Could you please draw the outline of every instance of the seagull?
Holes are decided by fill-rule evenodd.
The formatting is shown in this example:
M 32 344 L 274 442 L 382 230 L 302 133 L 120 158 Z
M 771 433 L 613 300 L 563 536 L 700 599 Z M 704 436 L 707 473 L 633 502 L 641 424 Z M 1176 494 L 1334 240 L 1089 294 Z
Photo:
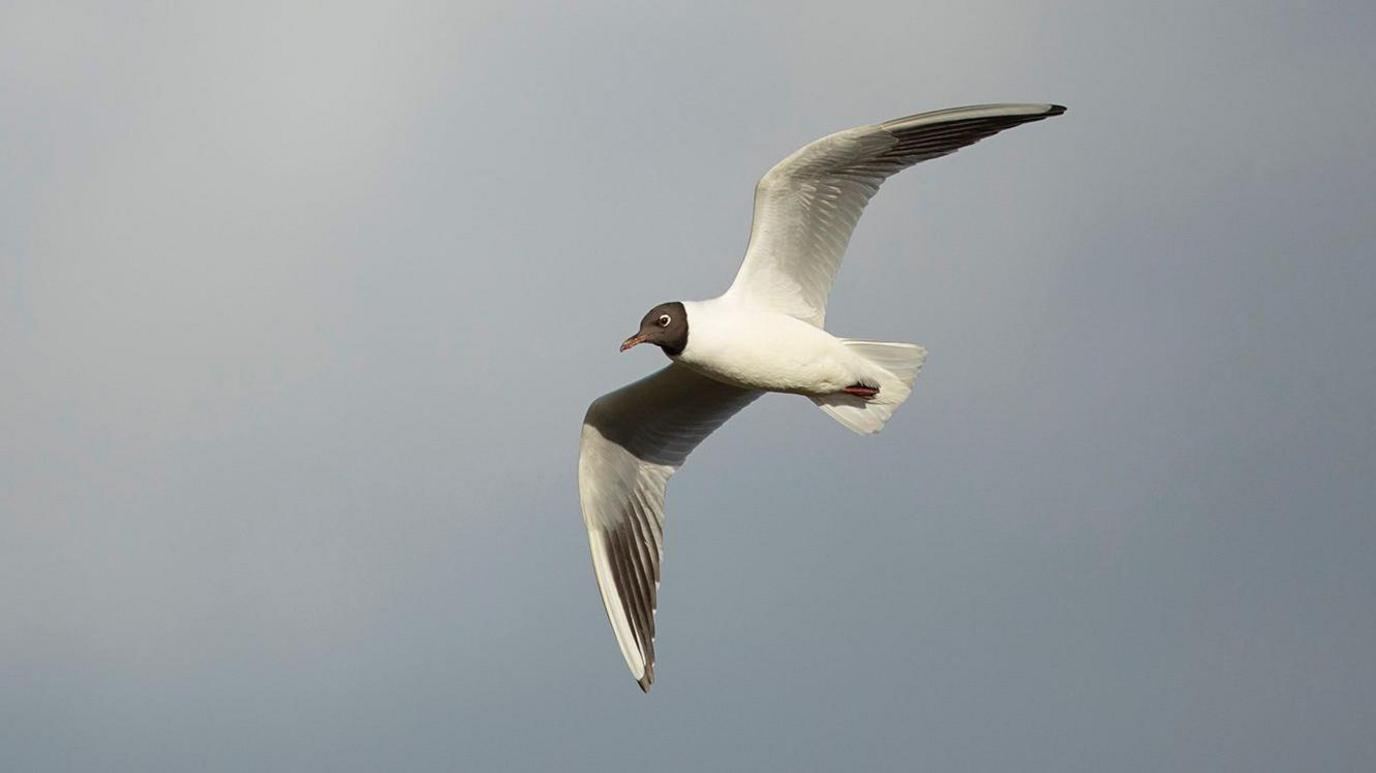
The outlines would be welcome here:
M 844 427 L 862 435 L 878 432 L 907 398 L 927 354 L 916 344 L 866 341 L 835 337 L 824 329 L 826 300 L 850 237 L 866 204 L 887 178 L 919 162 L 943 156 L 1009 128 L 1063 114 L 1065 107 L 1052 104 L 991 104 L 944 109 L 840 131 L 806 145 L 771 168 L 756 185 L 750 238 L 740 270 L 725 294 L 709 300 L 664 302 L 643 315 L 638 331 L 619 345 L 622 352 L 643 343 L 659 347 L 672 363 L 657 372 L 596 399 L 586 413 L 581 434 L 578 477 L 581 507 L 588 533 L 595 576 L 613 632 L 626 663 L 641 689 L 647 693 L 654 679 L 654 623 L 664 543 L 664 504 L 667 482 L 700 443 L 728 419 L 767 391 L 805 396 Z

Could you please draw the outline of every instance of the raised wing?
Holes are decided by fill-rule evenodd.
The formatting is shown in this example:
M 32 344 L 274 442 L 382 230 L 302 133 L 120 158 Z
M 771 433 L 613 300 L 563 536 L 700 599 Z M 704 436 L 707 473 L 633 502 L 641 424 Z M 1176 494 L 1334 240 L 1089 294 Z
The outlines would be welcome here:
M 826 300 L 848 242 L 863 209 L 886 178 L 919 162 L 948 154 L 1008 128 L 1063 113 L 1065 107 L 1048 104 L 995 104 L 945 109 L 841 131 L 807 145 L 773 167 L 757 184 L 750 240 L 742 266 L 729 292 L 761 307 L 783 312 L 821 327 L 824 321 Z
M 654 679 L 654 622 L 663 546 L 664 497 L 668 479 L 705 437 L 762 393 L 728 386 L 700 375 L 685 366 L 675 364 L 593 401 L 585 417 L 580 447 L 579 482 L 581 506 L 588 532 L 595 573 L 607 613 L 625 661 L 644 692 Z

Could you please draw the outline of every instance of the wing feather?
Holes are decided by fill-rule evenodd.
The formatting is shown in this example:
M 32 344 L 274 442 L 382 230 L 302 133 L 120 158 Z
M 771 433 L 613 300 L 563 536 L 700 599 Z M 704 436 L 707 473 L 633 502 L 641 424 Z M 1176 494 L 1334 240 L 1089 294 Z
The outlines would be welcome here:
M 583 425 L 579 466 L 580 498 L 597 580 L 608 617 L 627 665 L 643 690 L 647 691 L 654 678 L 654 622 L 663 551 L 663 505 L 668 478 L 681 466 L 690 452 L 710 433 L 761 394 L 721 384 L 676 363 L 648 377 L 599 398 L 590 406 Z
M 838 132 L 803 147 L 772 168 L 757 184 L 750 241 L 740 270 L 729 292 L 755 305 L 781 311 L 820 327 L 824 324 L 826 300 L 852 232 L 865 207 L 886 178 L 916 163 L 946 155 L 1006 129 L 1063 113 L 1064 106 L 1045 104 L 996 104 L 938 110 Z

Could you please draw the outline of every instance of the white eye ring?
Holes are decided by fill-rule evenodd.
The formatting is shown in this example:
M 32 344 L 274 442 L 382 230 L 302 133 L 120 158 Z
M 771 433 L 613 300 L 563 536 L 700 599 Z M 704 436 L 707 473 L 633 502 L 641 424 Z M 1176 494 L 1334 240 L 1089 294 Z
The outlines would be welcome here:
M 671 321 L 671 317 L 666 314 L 662 314 L 658 319 L 658 324 L 662 327 L 667 327 Z

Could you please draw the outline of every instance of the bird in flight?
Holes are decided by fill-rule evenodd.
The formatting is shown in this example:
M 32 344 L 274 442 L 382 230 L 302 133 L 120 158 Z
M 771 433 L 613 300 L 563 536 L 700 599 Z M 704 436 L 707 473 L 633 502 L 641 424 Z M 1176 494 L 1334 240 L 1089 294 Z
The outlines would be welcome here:
M 739 273 L 724 295 L 708 300 L 664 302 L 645 314 L 636 333 L 620 344 L 622 352 L 645 342 L 659 347 L 672 363 L 653 374 L 596 399 L 588 409 L 582 429 L 578 475 L 581 507 L 588 533 L 596 579 L 613 632 L 632 675 L 646 693 L 654 679 L 654 618 L 662 566 L 665 486 L 692 450 L 730 417 L 767 391 L 805 396 L 847 429 L 863 434 L 877 433 L 908 397 L 927 353 L 920 345 L 837 338 L 824 329 L 826 300 L 851 234 L 865 206 L 886 178 L 922 161 L 943 156 L 1009 128 L 1064 113 L 1065 107 L 1051 104 L 993 104 L 939 110 L 840 131 L 806 145 L 770 169 L 756 185 L 751 235 Z

